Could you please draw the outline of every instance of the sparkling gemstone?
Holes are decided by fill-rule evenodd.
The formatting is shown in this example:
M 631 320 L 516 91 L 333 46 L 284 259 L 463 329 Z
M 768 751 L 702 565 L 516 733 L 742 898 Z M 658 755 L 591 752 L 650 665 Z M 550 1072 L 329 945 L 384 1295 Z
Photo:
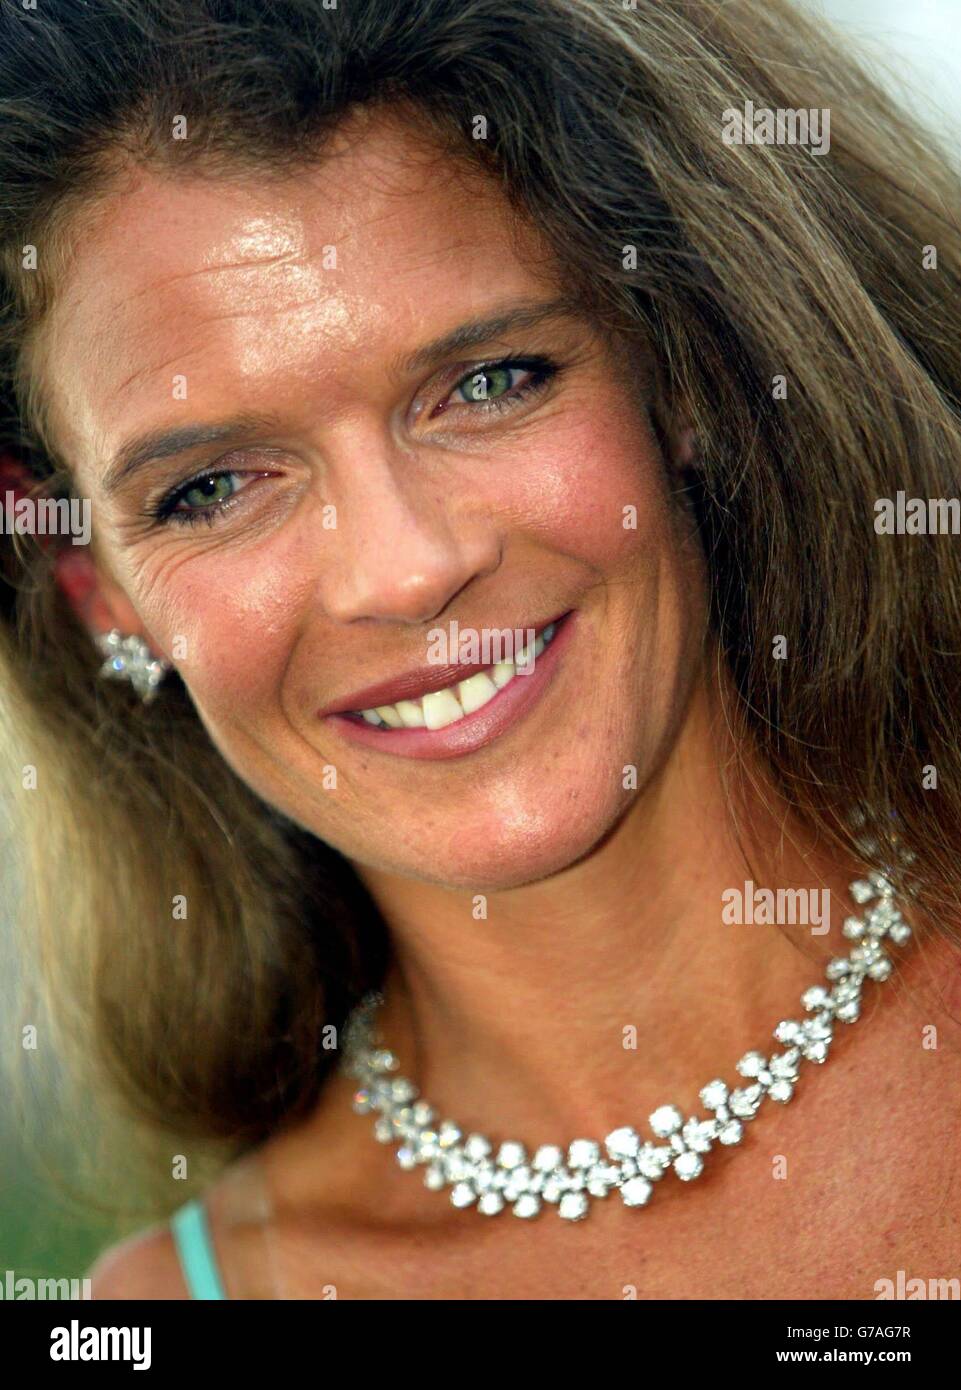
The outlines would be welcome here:
M 803 1024 L 803 1030 L 806 1040 L 821 1041 L 827 1041 L 831 1039 L 833 1032 L 830 1015 L 825 1012 L 817 1015 L 813 1015 Z
M 387 1049 L 378 1049 L 372 1053 L 370 1060 L 371 1068 L 376 1071 L 391 1071 L 396 1069 L 399 1065 L 397 1057 L 392 1052 Z
M 718 1139 L 721 1144 L 726 1145 L 733 1145 L 739 1143 L 743 1136 L 743 1128 L 740 1122 L 736 1119 L 732 1119 L 723 1125 L 718 1132 Z
M 536 1150 L 532 1162 L 533 1167 L 537 1170 L 543 1172 L 548 1172 L 561 1166 L 564 1160 L 563 1150 L 555 1145 L 542 1145 Z
M 761 1088 L 756 1085 L 747 1088 L 735 1090 L 731 1095 L 730 1108 L 734 1115 L 742 1119 L 747 1119 L 754 1116 L 759 1106 L 762 1094 Z
M 497 1157 L 498 1164 L 505 1169 L 513 1169 L 525 1163 L 527 1156 L 523 1145 L 514 1141 L 506 1141 L 501 1144 Z
M 702 1103 L 707 1109 L 714 1110 L 726 1104 L 728 1097 L 728 1088 L 724 1081 L 716 1079 L 702 1088 L 699 1094 Z
M 393 1125 L 389 1119 L 382 1116 L 375 1121 L 374 1128 L 374 1135 L 376 1140 L 381 1143 L 391 1143 L 395 1137 Z
M 911 929 L 905 922 L 899 922 L 892 925 L 889 932 L 890 939 L 897 945 L 903 945 L 911 937 Z
M 701 1153 L 708 1152 L 716 1135 L 717 1129 L 715 1120 L 701 1121 L 693 1117 L 685 1125 L 683 1131 L 683 1140 L 689 1149 Z
M 841 957 L 833 959 L 829 962 L 825 970 L 826 977 L 833 981 L 841 978 L 850 972 L 851 966 L 849 961 L 846 958 Z
M 417 1155 L 415 1149 L 411 1146 L 406 1144 L 397 1149 L 396 1155 L 396 1159 L 401 1169 L 410 1170 L 416 1166 L 417 1160 Z
M 859 880 L 850 884 L 850 890 L 852 898 L 859 904 L 863 904 L 867 902 L 872 898 L 876 896 L 876 891 L 873 884 L 865 880 Z
M 503 1186 L 501 1190 L 503 1194 L 504 1200 L 511 1203 L 515 1202 L 528 1191 L 528 1185 L 523 1183 L 517 1184 L 509 1179 Z
M 566 1220 L 580 1220 L 582 1216 L 587 1216 L 587 1210 L 590 1205 L 590 1200 L 585 1193 L 565 1193 L 560 1200 L 558 1211 L 558 1216 L 562 1216 Z
M 470 1134 L 464 1144 L 464 1153 L 471 1161 L 478 1161 L 488 1156 L 492 1149 L 491 1143 L 483 1136 L 479 1134 Z
M 426 1129 L 421 1132 L 419 1139 L 419 1147 L 423 1156 L 427 1157 L 431 1157 L 437 1154 L 439 1150 L 437 1131 Z
M 429 1125 L 435 1117 L 435 1113 L 432 1107 L 424 1101 L 421 1100 L 416 1102 L 412 1109 L 412 1116 L 415 1123 L 422 1127 Z
M 851 1001 L 841 1005 L 836 1011 L 836 1017 L 843 1022 L 850 1023 L 857 1020 L 860 1014 L 860 1007 L 857 1001 Z
M 459 1208 L 463 1208 L 468 1206 L 475 1201 L 475 1193 L 472 1187 L 466 1182 L 458 1182 L 453 1187 L 451 1191 L 450 1198 L 452 1205 Z
M 624 1204 L 628 1206 L 639 1206 L 645 1204 L 649 1199 L 653 1190 L 651 1184 L 641 1177 L 635 1177 L 622 1184 L 620 1191 Z
M 800 1057 L 800 1048 L 793 1047 L 786 1052 L 773 1056 L 770 1060 L 770 1071 L 773 1077 L 780 1078 L 794 1079 L 797 1074 Z
M 597 1163 L 601 1157 L 599 1145 L 595 1141 L 582 1139 L 576 1139 L 570 1144 L 567 1158 L 567 1162 L 570 1167 L 575 1169 L 588 1168 Z
M 800 1024 L 794 1020 L 784 1020 L 779 1023 L 774 1031 L 775 1038 L 781 1043 L 790 1044 L 801 1040 L 804 1036 L 803 1030 Z
M 826 1042 L 822 1041 L 815 1041 L 810 1043 L 802 1049 L 804 1055 L 807 1060 L 817 1063 L 822 1063 L 826 1061 L 828 1053 L 828 1046 Z
M 828 1000 L 828 992 L 823 986 L 817 985 L 809 988 L 802 996 L 801 1001 L 806 1011 L 818 1010 L 824 1007 Z
M 615 1159 L 634 1158 L 640 1146 L 640 1138 L 634 1129 L 630 1127 L 622 1127 L 608 1134 L 604 1142 L 609 1155 Z
M 582 1192 L 566 1192 L 561 1199 L 558 1208 L 559 1216 L 568 1220 L 579 1220 L 586 1216 L 589 1208 L 589 1198 Z
M 552 1203 L 556 1203 L 560 1201 L 566 1190 L 566 1182 L 559 1177 L 555 1176 L 551 1176 L 546 1179 L 541 1190 L 541 1195 L 545 1201 Z
M 438 1131 L 438 1142 L 441 1148 L 446 1149 L 452 1147 L 460 1142 L 462 1135 L 460 1128 L 453 1122 L 449 1120 L 444 1120 L 441 1124 Z
M 648 1143 L 643 1146 L 639 1152 L 636 1161 L 639 1172 L 645 1177 L 655 1181 L 660 1178 L 671 1161 L 672 1154 L 670 1148 L 662 1146 L 655 1146 Z
M 445 1185 L 446 1181 L 444 1173 L 442 1169 L 439 1165 L 433 1164 L 426 1168 L 424 1176 L 424 1185 L 431 1190 L 441 1190 Z
M 688 1152 L 680 1155 L 674 1160 L 674 1170 L 681 1179 L 687 1181 L 699 1176 L 703 1169 L 703 1160 L 698 1153 Z
M 659 1137 L 665 1138 L 679 1130 L 683 1122 L 683 1116 L 676 1106 L 670 1105 L 664 1105 L 655 1110 L 649 1117 L 649 1121 L 652 1131 Z
M 902 920 L 899 912 L 886 902 L 881 902 L 865 915 L 865 925 L 872 938 L 877 939 L 888 933 L 892 925 Z
M 766 1058 L 759 1051 L 749 1051 L 738 1062 L 736 1068 L 741 1075 L 747 1077 L 756 1077 L 766 1066 Z
M 882 981 L 888 978 L 892 972 L 893 968 L 891 961 L 886 957 L 881 957 L 870 965 L 867 972 L 873 980 Z
M 769 1088 L 767 1093 L 773 1100 L 784 1103 L 790 1100 L 793 1094 L 794 1087 L 790 1081 L 786 1079 L 775 1080 Z
M 473 1178 L 473 1183 L 477 1191 L 485 1192 L 495 1188 L 496 1171 L 493 1164 L 481 1162 L 476 1166 Z
M 406 1078 L 399 1077 L 392 1080 L 390 1088 L 392 1097 L 395 1103 L 403 1105 L 417 1097 L 417 1088 Z
M 528 1189 L 533 1176 L 531 1168 L 527 1164 L 522 1164 L 506 1173 L 505 1195 L 509 1192 L 514 1193 L 512 1200 Z
M 513 1213 L 520 1218 L 527 1219 L 535 1217 L 541 1209 L 540 1199 L 533 1193 L 521 1195 L 513 1205 Z
M 368 1113 L 372 1108 L 372 1099 L 370 1091 L 366 1088 L 360 1088 L 354 1094 L 352 1102 L 352 1108 L 357 1113 Z
M 486 1215 L 494 1215 L 500 1212 L 504 1206 L 504 1200 L 500 1194 L 491 1190 L 482 1194 L 477 1203 L 479 1211 Z
M 444 1165 L 449 1182 L 462 1182 L 473 1176 L 473 1167 L 461 1151 L 453 1151 L 445 1154 Z
M 849 939 L 860 939 L 864 935 L 866 928 L 866 924 L 860 919 L 856 917 L 849 917 L 845 919 L 842 928 L 842 934 Z
M 617 1184 L 621 1176 L 619 1168 L 615 1165 L 602 1163 L 596 1165 L 587 1172 L 587 1190 L 592 1196 L 599 1197 L 606 1196 L 609 1189 Z

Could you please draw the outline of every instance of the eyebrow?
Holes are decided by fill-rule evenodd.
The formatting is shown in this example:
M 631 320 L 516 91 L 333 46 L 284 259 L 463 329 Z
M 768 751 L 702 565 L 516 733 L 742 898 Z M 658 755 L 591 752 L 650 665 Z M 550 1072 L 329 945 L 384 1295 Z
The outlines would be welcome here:
M 114 455 L 103 477 L 102 488 L 106 495 L 112 495 L 129 476 L 149 463 L 177 456 L 204 445 L 215 444 L 236 445 L 259 434 L 278 430 L 282 424 L 278 415 L 245 413 L 222 422 L 161 428 L 143 433 L 125 441 Z M 456 353 L 516 331 L 531 328 L 551 318 L 583 317 L 583 310 L 569 295 L 563 294 L 549 300 L 525 300 L 487 316 L 470 319 L 424 345 L 396 364 L 400 371 L 411 376 Z

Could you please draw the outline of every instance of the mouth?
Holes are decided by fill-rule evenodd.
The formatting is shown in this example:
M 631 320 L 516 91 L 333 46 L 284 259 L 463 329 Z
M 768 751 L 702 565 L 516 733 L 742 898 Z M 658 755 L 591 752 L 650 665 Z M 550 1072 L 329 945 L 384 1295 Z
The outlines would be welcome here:
M 570 636 L 574 614 L 572 610 L 533 630 L 534 638 L 510 659 L 486 665 L 461 664 L 423 669 L 362 690 L 320 712 L 349 740 L 402 756 L 432 758 L 457 756 L 485 745 L 510 725 L 540 697 Z

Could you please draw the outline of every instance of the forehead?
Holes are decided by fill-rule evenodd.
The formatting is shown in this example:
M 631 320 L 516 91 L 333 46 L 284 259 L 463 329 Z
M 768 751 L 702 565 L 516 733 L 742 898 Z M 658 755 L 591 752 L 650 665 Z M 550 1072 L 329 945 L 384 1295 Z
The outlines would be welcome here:
M 519 223 L 494 183 L 427 145 L 420 133 L 393 119 L 362 119 L 342 127 L 319 161 L 295 176 L 274 180 L 255 174 L 227 179 L 165 175 L 140 167 L 98 207 L 92 224 L 78 237 L 74 256 L 43 332 L 49 350 L 42 376 L 56 438 L 86 456 L 135 421 L 145 404 L 171 400 L 173 376 L 184 376 L 189 398 L 213 398 L 267 393 L 275 409 L 288 397 L 323 382 L 325 405 L 336 406 L 338 392 L 372 386 L 385 361 L 446 329 L 493 300 L 532 290 L 535 260 L 543 273 L 544 251 L 533 229 Z

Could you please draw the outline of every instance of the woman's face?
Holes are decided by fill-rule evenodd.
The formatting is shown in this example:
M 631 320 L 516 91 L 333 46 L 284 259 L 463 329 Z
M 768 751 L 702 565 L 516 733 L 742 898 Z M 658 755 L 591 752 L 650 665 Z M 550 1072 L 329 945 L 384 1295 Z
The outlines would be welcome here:
M 530 227 L 518 226 L 494 185 L 466 181 L 448 159 L 427 159 L 416 133 L 390 119 L 355 117 L 361 139 L 346 138 L 309 173 L 284 181 L 183 179 L 145 173 L 103 202 L 99 224 L 81 240 L 40 345 L 54 434 L 92 506 L 98 546 L 156 648 L 173 658 L 208 733 L 232 768 L 266 800 L 358 863 L 453 886 L 499 888 L 533 880 L 570 864 L 598 842 L 631 800 L 623 769 L 634 765 L 641 787 L 674 743 L 699 657 L 704 618 L 703 571 L 646 416 L 647 365 L 610 345 L 569 308 L 429 351 L 430 345 L 468 324 L 546 305 L 560 296 L 547 250 Z M 527 676 L 503 668 L 465 693 L 482 707 L 438 729 L 456 706 L 417 698 L 492 667 L 498 633 L 542 628 L 567 614 Z M 455 623 L 461 635 L 438 666 L 436 631 Z M 387 707 L 386 728 L 345 712 Z M 185 490 L 204 471 L 217 477 Z

